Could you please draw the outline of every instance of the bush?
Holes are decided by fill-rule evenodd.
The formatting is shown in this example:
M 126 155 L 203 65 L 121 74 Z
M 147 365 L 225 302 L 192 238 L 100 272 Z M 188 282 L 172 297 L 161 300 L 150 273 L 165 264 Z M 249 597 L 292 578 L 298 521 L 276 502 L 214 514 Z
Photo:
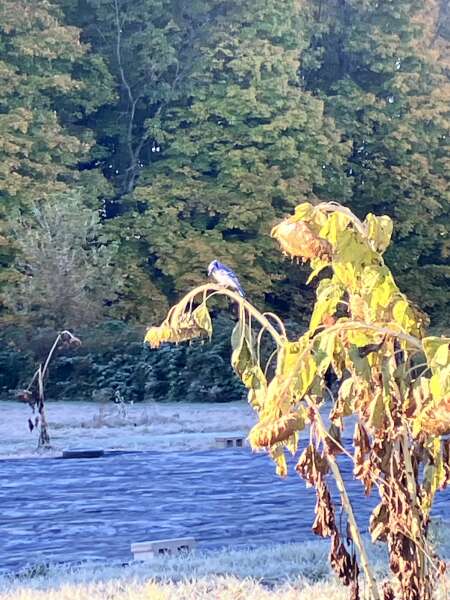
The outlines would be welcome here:
M 114 401 L 117 392 L 128 402 L 151 400 L 162 402 L 178 401 L 193 402 L 223 402 L 239 400 L 244 396 L 243 386 L 234 376 L 230 363 L 230 334 L 235 322 L 226 314 L 218 314 L 213 344 L 198 342 L 176 346 L 164 346 L 156 351 L 149 351 L 142 343 L 144 333 L 142 329 L 119 321 L 108 321 L 90 330 L 72 332 L 82 339 L 82 346 L 77 349 L 61 349 L 51 364 L 46 390 L 48 398 L 54 400 L 79 400 Z M 2 333 L 0 356 L 0 395 L 4 398 L 11 398 L 13 390 L 27 383 L 38 363 L 43 361 L 56 336 L 55 330 L 41 329 L 32 333 L 16 329 Z

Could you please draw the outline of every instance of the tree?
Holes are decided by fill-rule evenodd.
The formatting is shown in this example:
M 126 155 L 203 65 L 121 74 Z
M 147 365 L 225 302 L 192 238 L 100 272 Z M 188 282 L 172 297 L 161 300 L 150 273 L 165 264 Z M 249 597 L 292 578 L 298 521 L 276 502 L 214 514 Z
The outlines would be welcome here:
M 113 106 L 107 105 L 97 112 L 94 118 L 88 118 L 86 124 L 95 128 L 99 140 L 109 151 L 103 162 L 103 170 L 115 186 L 117 192 L 116 205 L 109 208 L 112 216 L 127 209 L 127 199 L 122 197 L 133 191 L 143 167 L 151 165 L 156 156 L 155 134 L 159 129 L 166 107 L 173 102 L 186 97 L 193 85 L 188 76 L 198 58 L 194 40 L 205 35 L 209 3 L 203 1 L 191 2 L 180 0 L 78 0 L 78 2 L 58 0 L 69 20 L 83 29 L 83 38 L 95 47 L 95 52 L 105 60 L 114 79 L 117 99 Z
M 330 194 L 342 198 L 346 193 L 346 179 L 341 166 L 348 148 L 342 141 L 332 121 L 323 115 L 323 102 L 303 90 L 298 76 L 299 58 L 307 42 L 301 4 L 295 2 L 213 2 L 203 18 L 208 21 L 208 35 L 194 40 L 194 53 L 201 58 L 192 71 L 193 86 L 189 94 L 166 108 L 158 130 L 153 129 L 157 159 L 148 167 L 143 168 L 134 194 L 135 210 L 124 220 L 140 237 L 162 288 L 170 300 L 187 286 L 200 283 L 210 259 L 217 258 L 239 269 L 248 291 L 259 301 L 294 311 L 299 299 L 295 296 L 278 259 L 263 233 L 270 223 L 300 197 L 313 199 Z
M 92 133 L 76 125 L 78 120 L 111 98 L 110 78 L 101 60 L 89 56 L 87 47 L 79 42 L 79 32 L 76 28 L 64 26 L 60 20 L 61 14 L 54 4 L 37 0 L 4 0 L 0 5 L 0 47 L 1 51 L 0 74 L 0 134 L 2 141 L 0 147 L 0 265 L 2 272 L 0 283 L 9 280 L 11 273 L 8 268 L 14 256 L 14 249 L 4 232 L 5 222 L 13 211 L 26 210 L 30 203 L 43 200 L 58 191 L 62 192 L 73 186 L 84 187 L 91 203 L 95 206 L 98 195 L 109 192 L 107 183 L 96 169 L 81 171 L 77 168 L 79 163 L 87 158 L 93 145 Z
M 104 153 L 99 160 L 104 173 L 115 187 L 115 196 L 104 203 L 108 235 L 120 242 L 119 260 L 124 274 L 121 302 L 123 318 L 143 320 L 153 319 L 167 311 L 170 280 L 155 265 L 156 257 L 150 254 L 147 236 L 141 231 L 142 223 L 131 211 L 136 209 L 139 215 L 146 207 L 143 202 L 135 199 L 132 194 L 142 172 L 151 173 L 153 164 L 160 156 L 161 124 L 165 121 L 168 108 L 177 103 L 186 103 L 196 82 L 191 76 L 193 69 L 198 69 L 204 59 L 199 50 L 200 40 L 208 38 L 210 16 L 219 2 L 172 0 L 81 0 L 77 2 L 58 0 L 68 21 L 83 29 L 83 38 L 107 64 L 114 81 L 116 103 L 102 107 L 83 121 L 84 125 L 93 128 Z M 160 233 L 156 229 L 150 235 L 154 238 Z
M 352 186 L 350 205 L 359 214 L 387 212 L 395 221 L 394 242 L 386 256 L 401 284 L 431 315 L 435 323 L 445 323 L 448 312 L 448 295 L 441 292 L 449 286 L 448 237 L 450 208 L 449 153 L 450 130 L 448 60 L 442 52 L 445 28 L 445 2 L 414 0 L 401 0 L 389 2 L 347 0 L 325 3 L 312 0 L 311 5 L 313 37 L 303 74 L 308 88 L 324 98 L 326 109 L 353 146 L 346 167 Z
M 36 326 L 50 326 L 57 330 L 85 326 L 99 321 L 116 298 L 120 288 L 120 281 L 114 264 L 118 246 L 104 238 L 99 217 L 90 209 L 84 206 L 80 193 L 56 194 L 44 202 L 35 204 L 27 217 L 17 218 L 11 222 L 10 227 L 18 253 L 16 260 L 16 283 L 8 287 L 5 293 L 5 301 L 13 314 L 24 324 Z
M 330 563 L 342 582 L 350 588 L 350 599 L 359 600 L 358 558 L 343 538 L 327 480 L 332 473 L 348 520 L 347 537 L 357 547 L 371 599 L 378 600 L 380 595 L 342 478 L 336 456 L 348 452 L 341 443 L 341 436 L 350 416 L 356 421 L 353 442 L 354 475 L 362 482 L 366 495 L 376 486 L 381 498 L 370 519 L 371 539 L 387 542 L 391 569 L 403 600 L 431 600 L 437 580 L 436 574 L 445 574 L 445 564 L 436 557 L 428 537 L 431 507 L 436 492 L 450 484 L 450 443 L 443 435 L 450 433 L 450 338 L 424 336 L 425 315 L 401 293 L 382 257 L 390 241 L 394 224 L 389 217 L 368 214 L 362 223 L 350 210 L 336 203 L 321 203 L 315 206 L 307 202 L 297 206 L 294 214 L 273 228 L 272 234 L 286 254 L 310 263 L 312 270 L 309 280 L 326 270 L 319 284 L 308 330 L 297 339 L 289 340 L 282 322 L 275 315 L 262 313 L 238 294 L 214 284 L 205 284 L 194 289 L 172 308 L 161 325 L 148 330 L 145 339 L 154 349 L 167 342 L 177 342 L 211 336 L 212 324 L 208 304 L 221 293 L 238 305 L 239 320 L 232 334 L 232 365 L 248 390 L 248 399 L 260 419 L 248 436 L 254 450 L 268 450 L 276 464 L 278 475 L 285 476 L 287 472 L 286 451 L 296 455 L 301 433 L 310 423 L 309 443 L 300 455 L 295 469 L 308 485 L 315 487 L 317 500 L 313 531 L 318 535 L 331 538 Z M 330 411 L 330 427 L 326 429 L 320 409 L 331 394 L 325 380 L 331 370 L 341 384 Z M 266 362 L 261 359 L 260 345 L 264 335 L 272 337 L 274 351 Z M 383 590 L 384 598 L 395 598 L 393 584 L 385 583 Z

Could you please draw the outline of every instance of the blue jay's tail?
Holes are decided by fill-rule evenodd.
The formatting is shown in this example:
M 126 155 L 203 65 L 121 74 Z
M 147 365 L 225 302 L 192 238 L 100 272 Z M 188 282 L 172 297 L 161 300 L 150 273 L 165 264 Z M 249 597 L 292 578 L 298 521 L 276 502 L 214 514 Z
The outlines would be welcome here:
M 245 298 L 245 293 L 242 288 L 240 284 L 237 284 L 237 291 L 241 297 Z

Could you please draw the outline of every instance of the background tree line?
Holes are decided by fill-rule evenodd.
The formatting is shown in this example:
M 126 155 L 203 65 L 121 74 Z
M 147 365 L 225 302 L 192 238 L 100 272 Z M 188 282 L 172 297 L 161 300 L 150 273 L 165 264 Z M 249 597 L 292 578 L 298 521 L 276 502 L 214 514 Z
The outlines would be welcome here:
M 447 0 L 303 0 L 193 0 L 0 0 L 0 388 L 6 396 L 46 350 L 56 328 L 71 328 L 85 341 L 80 352 L 59 358 L 52 373 L 54 397 L 90 397 L 97 388 L 118 389 L 129 398 L 225 400 L 239 397 L 241 392 L 221 366 L 227 352 L 225 343 L 217 348 L 174 348 L 146 355 L 140 344 L 144 327 L 159 319 L 184 290 L 204 280 L 206 265 L 217 257 L 236 269 L 252 301 L 289 319 L 298 331 L 308 314 L 311 298 L 298 267 L 282 260 L 268 235 L 270 225 L 302 201 L 336 200 L 349 205 L 361 218 L 369 211 L 394 217 L 395 238 L 386 258 L 400 285 L 430 316 L 432 326 L 448 327 L 449 271 L 450 11 Z M 208 379 L 187 393 L 175 383 L 183 369 L 208 370 Z M 218 331 L 225 341 L 231 320 L 223 317 Z M 159 367 L 168 362 L 174 366 L 167 376 Z

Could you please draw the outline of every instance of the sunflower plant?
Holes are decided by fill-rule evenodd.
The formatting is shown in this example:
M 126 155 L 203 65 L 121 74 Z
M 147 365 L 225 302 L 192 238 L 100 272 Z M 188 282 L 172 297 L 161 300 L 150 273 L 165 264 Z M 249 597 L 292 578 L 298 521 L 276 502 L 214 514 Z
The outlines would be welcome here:
M 445 563 L 437 557 L 429 538 L 430 513 L 435 495 L 450 483 L 450 388 L 449 338 L 426 335 L 427 316 L 400 291 L 382 257 L 391 240 L 393 224 L 389 217 L 368 214 L 363 222 L 348 209 L 336 203 L 301 203 L 293 214 L 274 227 L 271 234 L 286 255 L 310 264 L 312 270 L 307 283 L 320 276 L 309 327 L 299 339 L 289 339 L 282 321 L 272 313 L 263 313 L 233 291 L 209 283 L 195 288 L 171 308 L 162 325 L 148 329 L 145 340 L 153 349 L 166 342 L 176 343 L 212 335 L 212 323 L 209 307 L 216 295 L 226 296 L 238 305 L 238 320 L 231 336 L 232 366 L 248 390 L 248 399 L 259 419 L 248 435 L 252 449 L 267 451 L 275 463 L 278 475 L 287 475 L 286 454 L 299 455 L 295 471 L 316 491 L 317 499 L 313 532 L 331 540 L 330 563 L 344 585 L 349 587 L 351 599 L 360 599 L 359 574 L 362 568 L 368 594 L 373 599 L 431 600 L 438 579 L 445 572 Z M 381 589 L 373 574 L 336 457 L 345 453 L 353 462 L 355 475 L 368 495 L 377 490 L 380 501 L 371 514 L 369 528 L 373 540 L 387 543 L 392 580 L 384 583 Z M 328 482 L 333 476 L 349 523 L 345 535 L 340 529 Z M 341 440 L 344 427 L 354 424 L 353 447 L 347 449 Z M 338 378 L 339 390 L 334 396 L 326 384 L 331 371 Z M 260 350 L 268 338 L 274 347 L 270 355 Z M 323 414 L 330 398 L 329 427 L 324 424 Z

